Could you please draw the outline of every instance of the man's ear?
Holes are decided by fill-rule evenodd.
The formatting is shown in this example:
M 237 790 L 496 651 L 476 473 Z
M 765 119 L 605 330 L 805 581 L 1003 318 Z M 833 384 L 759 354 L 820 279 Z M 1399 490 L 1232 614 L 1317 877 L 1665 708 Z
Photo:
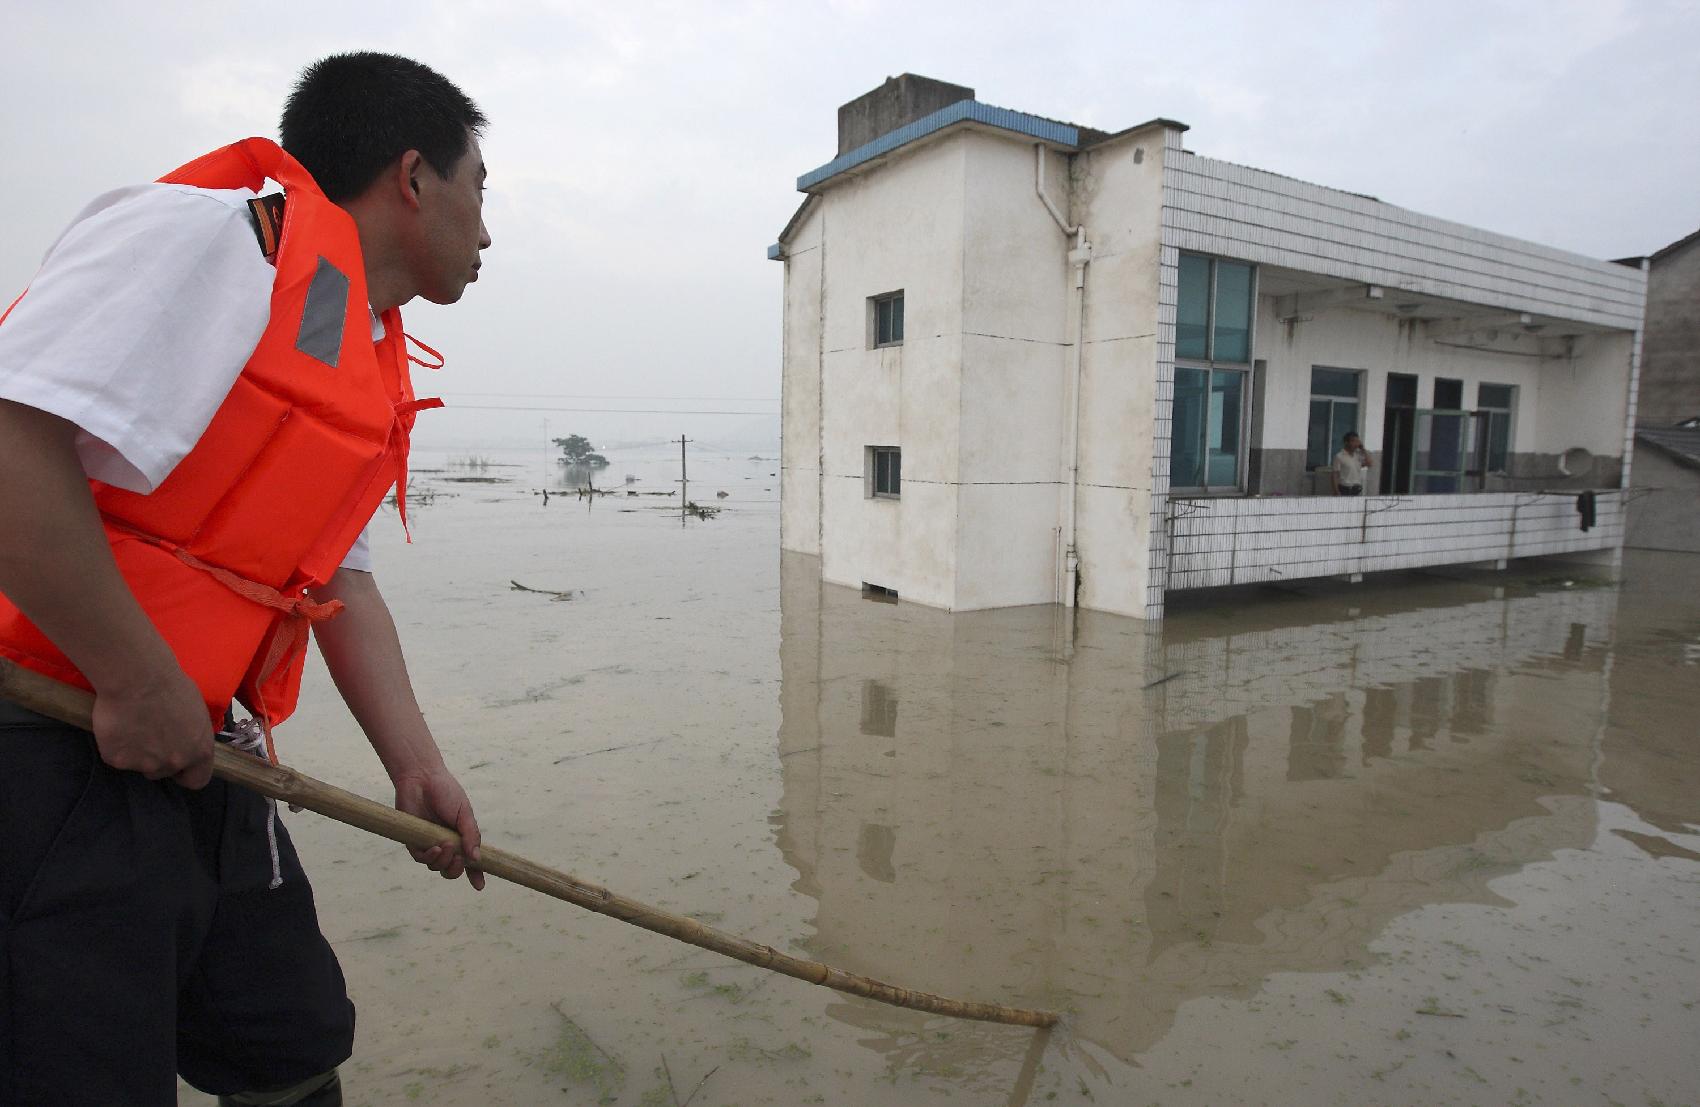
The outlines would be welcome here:
M 403 203 L 408 207 L 417 208 L 420 202 L 420 179 L 428 167 L 419 151 L 415 150 L 408 150 L 398 159 L 394 171 L 393 181 Z

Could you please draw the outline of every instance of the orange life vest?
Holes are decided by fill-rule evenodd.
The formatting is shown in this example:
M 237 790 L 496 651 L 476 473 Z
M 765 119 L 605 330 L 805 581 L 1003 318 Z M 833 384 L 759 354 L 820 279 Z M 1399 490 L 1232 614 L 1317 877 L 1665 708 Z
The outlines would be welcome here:
M 286 203 L 276 249 L 269 322 L 248 362 L 197 444 L 158 488 L 146 496 L 90 481 L 117 566 L 143 608 L 198 687 L 216 724 L 234 697 L 270 727 L 291 714 L 298 696 L 309 624 L 334 615 L 340 603 L 314 604 L 306 591 L 329 580 L 393 485 L 405 527 L 406 459 L 416 411 L 442 401 L 414 399 L 399 311 L 383 313 L 384 338 L 374 344 L 362 254 L 355 222 L 327 198 L 299 163 L 270 140 L 251 138 L 214 151 L 161 178 L 161 183 L 259 191 L 268 177 L 285 187 Z M 29 668 L 87 689 L 90 685 L 62 654 L 12 603 L 0 595 L 0 653 Z

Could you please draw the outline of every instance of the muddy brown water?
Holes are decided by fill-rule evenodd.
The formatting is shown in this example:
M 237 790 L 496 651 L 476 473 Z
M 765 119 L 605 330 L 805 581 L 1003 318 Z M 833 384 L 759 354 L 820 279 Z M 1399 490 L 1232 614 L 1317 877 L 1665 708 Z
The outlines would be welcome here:
M 811 988 L 495 882 L 482 896 L 430 876 L 397 848 L 307 814 L 288 816 L 360 1011 L 359 1042 L 344 1077 L 350 1104 L 1161 1104 L 1695 1103 L 1700 1096 L 1700 596 L 1700 557 L 1630 553 L 1618 588 L 1594 568 L 1534 562 L 1503 573 L 1442 573 L 1247 592 L 1176 604 L 1161 626 L 1082 612 L 1072 641 L 1051 607 L 951 615 L 819 583 L 817 562 L 778 552 L 777 464 L 738 457 L 693 461 L 691 500 L 724 508 L 712 519 L 680 519 L 675 498 L 624 495 L 672 488 L 666 457 L 614 459 L 607 498 L 540 497 L 538 466 L 419 466 L 410 547 L 382 525 L 376 555 L 427 713 L 492 842 L 760 941 L 913 988 L 1068 1013 L 1054 1034 L 926 1017 Z M 281 756 L 305 771 L 387 799 L 383 773 L 315 665 L 297 717 L 278 733 Z

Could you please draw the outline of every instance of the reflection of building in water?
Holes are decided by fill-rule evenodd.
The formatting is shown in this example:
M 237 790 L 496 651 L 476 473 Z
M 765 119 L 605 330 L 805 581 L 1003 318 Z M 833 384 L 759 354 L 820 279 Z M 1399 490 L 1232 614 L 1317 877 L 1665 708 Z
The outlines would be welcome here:
M 1164 626 L 1084 612 L 1072 660 L 1053 650 L 1055 608 L 1006 609 L 954 616 L 921 606 L 868 604 L 855 591 L 821 584 L 814 563 L 788 555 L 783 567 L 780 844 L 804 892 L 819 901 L 814 950 L 848 968 L 938 992 L 1076 1010 L 1078 1031 L 1127 1059 L 1161 1038 L 1181 1001 L 1202 994 L 1251 990 L 1273 971 L 1338 969 L 1369 960 L 1368 944 L 1392 917 L 1428 902 L 1489 899 L 1487 878 L 1592 839 L 1595 821 L 1586 795 L 1603 685 L 1600 648 L 1613 614 L 1611 592 L 1546 593 L 1426 581 L 1404 597 L 1359 589 L 1346 601 L 1299 599 L 1237 611 L 1173 612 Z
M 1700 823 L 1700 770 L 1696 769 L 1695 687 L 1700 685 L 1700 594 L 1685 585 L 1700 576 L 1700 555 L 1631 550 L 1625 568 L 1631 582 L 1620 600 L 1619 638 L 1614 647 L 1609 672 L 1610 706 L 1602 743 L 1604 755 L 1600 775 L 1605 797 L 1631 806 L 1641 818 L 1667 832 L 1684 834 Z

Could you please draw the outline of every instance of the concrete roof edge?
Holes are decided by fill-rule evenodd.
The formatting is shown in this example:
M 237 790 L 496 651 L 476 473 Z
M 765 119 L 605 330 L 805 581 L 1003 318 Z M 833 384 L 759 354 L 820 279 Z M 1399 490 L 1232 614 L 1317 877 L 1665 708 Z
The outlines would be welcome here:
M 1700 430 L 1690 430 L 1682 428 L 1657 428 L 1641 426 L 1636 428 L 1635 441 L 1656 449 L 1678 463 L 1690 468 L 1700 469 Z
M 1179 121 L 1161 117 L 1151 119 L 1081 144 L 1083 149 L 1088 149 L 1109 144 L 1139 132 L 1158 127 L 1176 130 L 1183 133 L 1191 129 L 1188 125 Z
M 819 197 L 814 194 L 808 194 L 803 200 L 778 236 L 774 246 L 782 249 L 776 256 L 771 246 L 768 255 L 770 260 L 776 260 L 783 256 L 783 247 L 800 225 L 813 206 L 819 203 Z
M 1182 153 L 1194 158 L 1301 185 L 1406 213 L 1438 225 L 1457 228 L 1478 236 L 1486 236 L 1502 244 L 1534 248 L 1552 257 L 1559 257 L 1573 264 L 1599 272 L 1613 272 L 1618 268 L 1638 269 L 1639 265 L 1627 259 L 1610 260 L 1594 257 L 1534 240 L 1522 238 L 1441 216 L 1431 214 L 1369 194 L 1360 193 L 1248 164 L 1187 150 Z M 1644 274 L 1638 289 L 1644 296 L 1645 280 Z
M 1652 261 L 1656 261 L 1669 254 L 1700 240 L 1700 228 L 1696 231 L 1656 251 L 1647 257 Z
M 902 147 L 958 124 L 977 123 L 1064 147 L 1079 148 L 1081 129 L 1073 125 L 983 103 L 977 100 L 962 100 L 892 131 L 800 176 L 797 181 L 798 191 L 810 192 L 843 173 L 891 153 Z

